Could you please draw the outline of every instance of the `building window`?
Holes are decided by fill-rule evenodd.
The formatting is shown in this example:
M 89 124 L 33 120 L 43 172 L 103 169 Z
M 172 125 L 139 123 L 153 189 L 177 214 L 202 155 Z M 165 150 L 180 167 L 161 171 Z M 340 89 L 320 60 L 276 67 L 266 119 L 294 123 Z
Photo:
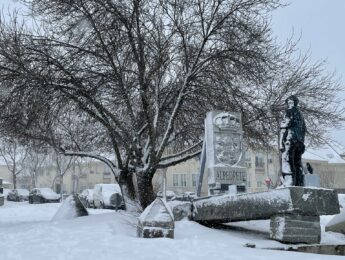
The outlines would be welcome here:
M 197 186 L 198 174 L 192 174 L 192 186 L 195 187 Z
M 245 154 L 245 160 L 246 162 L 250 162 L 251 160 L 251 152 L 250 151 L 246 151 Z
M 176 187 L 178 186 L 178 176 L 179 178 L 178 174 L 173 174 L 173 186 Z
M 181 182 L 180 181 L 180 186 L 185 187 L 187 186 L 186 178 L 186 174 L 180 174 L 180 178 Z
M 264 168 L 264 161 L 262 157 L 263 156 L 256 155 L 255 160 L 255 167 L 258 168 Z
M 187 178 L 186 174 L 173 174 L 173 186 L 176 187 L 186 187 L 187 185 Z
M 102 174 L 104 175 L 110 175 L 110 172 L 107 171 Z

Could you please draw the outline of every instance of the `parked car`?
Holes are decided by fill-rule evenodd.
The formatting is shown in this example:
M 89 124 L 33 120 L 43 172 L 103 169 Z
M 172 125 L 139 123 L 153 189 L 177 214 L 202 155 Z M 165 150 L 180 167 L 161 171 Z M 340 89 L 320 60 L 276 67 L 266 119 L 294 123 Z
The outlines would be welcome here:
M 118 184 L 97 184 L 94 186 L 93 193 L 93 204 L 94 208 L 117 208 L 124 209 L 125 207 L 120 187 Z
M 59 195 L 56 193 L 50 188 L 35 188 L 31 190 L 29 196 L 29 204 L 36 203 L 56 202 L 58 202 L 60 201 L 60 195 Z
M 79 194 L 79 198 L 82 203 L 84 204 L 84 206 L 88 208 L 93 207 L 93 189 L 86 189 L 84 190 Z
M 176 193 L 174 191 L 168 190 L 166 192 L 166 199 L 167 201 L 174 200 L 176 196 Z M 157 193 L 157 197 L 163 198 L 163 195 L 162 191 L 160 191 Z
M 1 195 L 5 196 L 3 197 L 7 199 L 7 196 L 9 192 L 11 192 L 12 189 L 4 188 L 3 189 L 3 194 Z
M 180 195 L 179 199 L 178 197 L 177 200 L 187 201 L 191 201 L 195 199 L 196 199 L 196 193 L 192 191 L 187 191 L 183 193 L 181 197 Z
M 28 200 L 29 195 L 29 191 L 26 189 L 13 189 L 7 193 L 7 200 L 10 201 L 23 201 Z

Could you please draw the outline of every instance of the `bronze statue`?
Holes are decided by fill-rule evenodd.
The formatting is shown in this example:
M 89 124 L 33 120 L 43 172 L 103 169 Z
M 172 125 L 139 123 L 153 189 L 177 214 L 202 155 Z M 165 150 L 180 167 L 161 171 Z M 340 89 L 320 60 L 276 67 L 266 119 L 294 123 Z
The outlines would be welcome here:
M 282 165 L 282 172 L 284 180 L 287 175 L 292 175 L 292 186 L 304 186 L 304 179 L 302 165 L 302 154 L 304 153 L 305 149 L 304 141 L 306 129 L 305 122 L 303 116 L 297 106 L 299 101 L 296 96 L 293 95 L 289 97 L 285 101 L 287 108 L 281 127 L 282 132 L 281 139 Z

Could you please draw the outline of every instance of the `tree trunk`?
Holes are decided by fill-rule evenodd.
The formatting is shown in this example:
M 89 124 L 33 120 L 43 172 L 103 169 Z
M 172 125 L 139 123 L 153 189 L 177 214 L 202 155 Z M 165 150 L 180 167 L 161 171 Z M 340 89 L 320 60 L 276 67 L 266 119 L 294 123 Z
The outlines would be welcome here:
M 136 198 L 136 194 L 132 176 L 132 172 L 131 174 L 128 170 L 124 170 L 122 171 L 121 171 L 119 179 L 119 185 L 122 187 L 124 195 L 128 196 L 129 199 L 133 200 Z
M 137 179 L 138 191 L 139 201 L 143 209 L 143 210 L 153 202 L 156 197 L 156 195 L 153 188 L 152 182 L 153 174 L 151 174 L 147 172 L 139 172 L 141 173 L 137 173 Z
M 63 201 L 63 175 L 60 175 L 60 193 L 61 201 Z
M 32 187 L 30 188 L 36 188 L 36 173 L 35 173 L 31 175 L 31 185 Z
M 12 177 L 13 181 L 13 188 L 16 189 L 17 188 L 17 184 L 16 183 L 17 181 L 17 177 L 14 171 L 13 175 L 13 179 Z

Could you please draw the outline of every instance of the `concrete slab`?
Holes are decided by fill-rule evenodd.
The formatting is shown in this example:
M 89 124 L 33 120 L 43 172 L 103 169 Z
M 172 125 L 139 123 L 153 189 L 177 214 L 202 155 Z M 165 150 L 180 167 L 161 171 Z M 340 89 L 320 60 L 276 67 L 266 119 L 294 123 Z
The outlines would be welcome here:
M 298 187 L 288 187 L 286 188 L 272 190 L 265 192 L 216 196 L 198 199 L 193 202 L 193 211 L 192 220 L 208 224 L 217 223 L 224 223 L 234 221 L 239 221 L 261 219 L 269 219 L 273 216 L 281 214 L 293 214 L 309 216 L 332 215 L 340 213 L 337 192 L 333 190 L 329 189 Z

